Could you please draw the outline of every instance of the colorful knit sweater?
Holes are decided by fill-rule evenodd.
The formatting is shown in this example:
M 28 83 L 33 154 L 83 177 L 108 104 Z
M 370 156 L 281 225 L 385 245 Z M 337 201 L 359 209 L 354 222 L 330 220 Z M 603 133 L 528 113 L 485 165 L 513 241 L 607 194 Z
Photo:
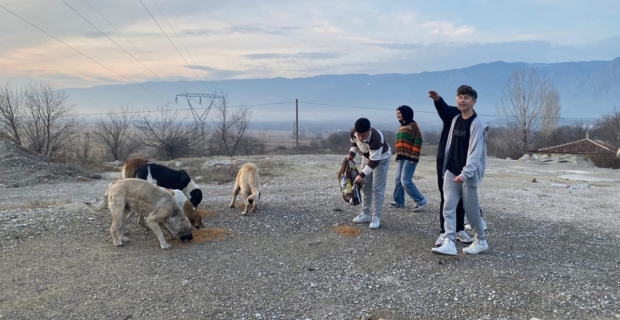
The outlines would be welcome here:
M 396 143 L 395 147 L 396 151 L 396 160 L 400 160 L 400 159 L 418 162 L 421 150 L 421 147 L 423 142 L 421 133 L 417 124 L 414 120 L 408 124 L 400 126 L 396 136 Z

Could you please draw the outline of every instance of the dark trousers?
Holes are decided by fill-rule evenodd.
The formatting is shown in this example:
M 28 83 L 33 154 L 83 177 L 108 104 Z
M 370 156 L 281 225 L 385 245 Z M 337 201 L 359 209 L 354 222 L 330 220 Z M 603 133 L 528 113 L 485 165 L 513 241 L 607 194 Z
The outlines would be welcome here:
M 443 175 L 438 173 L 437 177 L 438 179 L 438 185 L 441 197 L 440 209 L 439 213 L 440 227 L 441 233 L 445 233 L 444 224 L 444 217 L 443 213 L 444 205 L 444 199 L 443 186 L 444 182 Z M 465 211 L 463 207 L 462 198 L 458 204 L 456 210 L 456 232 L 460 232 L 460 231 L 464 230 Z

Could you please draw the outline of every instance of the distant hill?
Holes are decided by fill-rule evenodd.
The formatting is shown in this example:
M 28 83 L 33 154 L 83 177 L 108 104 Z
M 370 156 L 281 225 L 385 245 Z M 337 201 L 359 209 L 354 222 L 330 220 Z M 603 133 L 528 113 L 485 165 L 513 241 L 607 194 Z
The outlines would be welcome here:
M 495 106 L 501 95 L 501 88 L 512 72 L 519 68 L 530 67 L 537 69 L 541 74 L 547 74 L 554 82 L 561 95 L 562 118 L 596 118 L 620 106 L 620 57 L 610 61 L 597 61 L 538 64 L 495 62 L 475 65 L 467 68 L 410 74 L 378 74 L 374 75 L 360 74 L 325 75 L 303 78 L 284 78 L 206 81 L 177 81 L 171 83 L 176 87 L 188 92 L 205 93 L 226 92 L 228 105 L 253 105 L 282 102 L 290 102 L 289 104 L 252 106 L 252 121 L 295 121 L 295 99 L 299 99 L 299 123 L 314 121 L 337 122 L 349 123 L 362 116 L 367 117 L 376 122 L 395 123 L 395 108 L 401 104 L 410 105 L 416 112 L 415 117 L 419 122 L 434 126 L 439 122 L 432 103 L 427 96 L 428 90 L 436 90 L 450 103 L 454 103 L 454 92 L 459 85 L 468 84 L 474 87 L 480 95 L 475 110 L 484 116 L 487 122 L 497 121 Z M 82 113 L 103 112 L 127 105 L 134 109 L 152 108 L 162 102 L 161 98 L 133 84 L 123 84 L 74 89 L 65 89 Z M 140 84 L 173 101 L 177 92 L 165 82 L 148 82 Z M 187 108 L 187 103 L 179 97 L 179 108 Z

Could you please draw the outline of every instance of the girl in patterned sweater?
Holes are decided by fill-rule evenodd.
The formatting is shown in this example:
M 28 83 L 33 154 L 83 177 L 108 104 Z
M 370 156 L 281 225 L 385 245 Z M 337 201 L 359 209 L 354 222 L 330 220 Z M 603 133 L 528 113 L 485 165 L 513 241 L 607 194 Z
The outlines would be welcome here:
M 393 200 L 389 207 L 401 208 L 405 208 L 405 193 L 415 201 L 414 211 L 418 211 L 423 209 L 428 204 L 428 200 L 424 197 L 413 182 L 414 173 L 418 163 L 422 144 L 422 137 L 417 123 L 413 120 L 414 112 L 409 106 L 401 105 L 396 110 L 397 119 L 401 124 L 397 133 L 395 146 L 397 166 L 395 180 L 395 187 L 393 195 Z

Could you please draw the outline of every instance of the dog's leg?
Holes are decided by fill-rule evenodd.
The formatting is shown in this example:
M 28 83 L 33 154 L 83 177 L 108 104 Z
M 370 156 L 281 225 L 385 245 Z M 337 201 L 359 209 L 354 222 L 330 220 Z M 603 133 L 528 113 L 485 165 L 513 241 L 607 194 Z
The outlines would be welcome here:
M 142 215 L 137 216 L 139 217 L 139 224 L 144 228 L 147 230 L 150 230 L 150 227 L 146 224 L 145 219 Z
M 244 215 L 248 213 L 248 210 L 250 206 L 250 202 L 249 196 L 247 197 L 246 198 L 245 193 L 242 193 L 244 202 L 244 211 L 240 214 Z
M 159 223 L 159 225 L 161 229 L 167 237 L 171 240 L 178 239 L 172 233 L 163 223 Z
M 259 199 L 259 195 L 258 193 L 254 193 L 248 198 L 252 199 L 252 210 L 251 208 L 252 213 L 255 213 L 257 209 L 257 204 Z
M 155 220 L 157 216 L 156 212 L 152 212 L 146 219 L 146 223 L 157 237 L 160 243 L 160 247 L 163 249 L 169 249 L 170 245 L 167 243 L 164 235 L 158 221 Z
M 235 183 L 235 186 L 233 190 L 232 199 L 230 204 L 229 205 L 230 208 L 234 208 L 235 204 L 236 198 L 241 188 L 237 185 Z
M 124 217 L 122 217 L 122 215 L 117 212 L 113 212 L 112 217 L 112 224 L 110 230 L 111 236 L 113 243 L 113 245 L 118 247 L 123 245 L 123 243 L 120 236 L 121 228 L 123 224 Z

